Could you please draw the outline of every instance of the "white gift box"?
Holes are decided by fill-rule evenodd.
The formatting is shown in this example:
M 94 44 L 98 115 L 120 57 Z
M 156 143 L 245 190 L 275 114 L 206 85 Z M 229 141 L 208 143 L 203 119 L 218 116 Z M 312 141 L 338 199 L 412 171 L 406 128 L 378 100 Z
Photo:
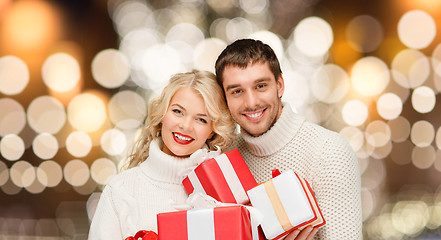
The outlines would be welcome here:
M 283 173 L 266 182 L 255 187 L 247 192 L 251 202 L 252 206 L 259 210 L 263 215 L 263 219 L 261 226 L 267 239 L 278 239 L 283 237 L 295 229 L 301 229 L 309 225 L 316 226 L 323 226 L 325 223 L 324 219 L 313 195 L 310 187 L 305 180 L 300 177 L 291 170 Z

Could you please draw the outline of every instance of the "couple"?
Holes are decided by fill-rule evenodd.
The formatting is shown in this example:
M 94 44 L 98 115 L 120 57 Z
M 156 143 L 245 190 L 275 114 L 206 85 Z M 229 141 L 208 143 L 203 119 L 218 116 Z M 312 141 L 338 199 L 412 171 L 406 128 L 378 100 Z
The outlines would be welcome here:
M 286 240 L 299 239 L 356 239 L 362 239 L 361 200 L 361 186 L 357 158 L 349 145 L 340 135 L 309 122 L 293 112 L 288 104 L 282 103 L 281 98 L 284 91 L 284 82 L 277 57 L 269 46 L 259 41 L 250 39 L 242 39 L 230 44 L 218 57 L 215 67 L 217 78 L 210 72 L 196 71 L 174 75 L 159 97 L 150 103 L 147 118 L 134 152 L 129 159 L 129 169 L 114 177 L 103 191 L 91 225 L 89 239 L 120 240 L 133 235 L 139 230 L 143 229 L 157 232 L 156 213 L 174 211 L 170 201 L 183 204 L 187 197 L 178 172 L 197 164 L 189 155 L 204 147 L 214 151 L 218 145 L 224 152 L 231 149 L 238 148 L 257 182 L 263 182 L 271 179 L 271 169 L 278 169 L 282 172 L 291 169 L 310 182 L 327 224 L 319 230 L 308 227 L 301 231 L 296 230 L 287 235 Z M 233 120 L 240 126 L 241 133 L 236 139 Z

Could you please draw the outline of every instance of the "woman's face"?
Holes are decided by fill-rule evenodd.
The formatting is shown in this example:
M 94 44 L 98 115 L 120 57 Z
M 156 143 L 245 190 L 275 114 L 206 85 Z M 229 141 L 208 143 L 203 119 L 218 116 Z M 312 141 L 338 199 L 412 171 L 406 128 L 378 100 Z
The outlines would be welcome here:
M 166 113 L 163 118 L 161 131 L 162 139 L 164 143 L 162 151 L 172 156 L 183 157 L 187 157 L 203 146 L 207 139 L 211 138 L 214 134 L 213 130 L 212 123 L 208 116 L 203 98 L 194 90 L 187 87 L 183 87 L 178 90 L 172 98 Z

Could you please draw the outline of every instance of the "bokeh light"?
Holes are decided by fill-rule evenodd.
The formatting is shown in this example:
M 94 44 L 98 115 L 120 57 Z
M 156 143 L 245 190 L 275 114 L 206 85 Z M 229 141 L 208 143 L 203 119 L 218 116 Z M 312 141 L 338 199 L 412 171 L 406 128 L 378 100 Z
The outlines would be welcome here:
M 340 133 L 349 143 L 354 151 L 356 152 L 359 150 L 360 150 L 364 143 L 364 135 L 362 131 L 355 127 L 350 126 L 343 128 L 340 132 Z
M 47 133 L 54 134 L 59 132 L 64 125 L 66 121 L 66 115 L 64 107 L 60 101 L 53 97 L 49 96 L 41 96 L 34 99 L 29 106 L 27 112 L 27 118 L 29 124 L 33 130 L 39 133 Z
M 90 174 L 87 164 L 82 161 L 77 159 L 72 159 L 74 160 L 71 160 L 65 165 L 63 170 L 64 178 L 70 185 L 75 186 L 81 186 L 83 185 L 89 180 Z
M 441 127 L 439 127 L 436 134 L 436 146 L 439 147 L 437 148 L 441 150 Z
M 350 85 L 350 81 L 348 76 L 346 72 L 342 68 L 337 65 L 333 64 L 326 64 L 316 73 L 311 80 L 311 91 L 314 96 L 319 100 L 328 103 L 334 103 L 338 102 L 344 98 L 349 89 Z
M 94 79 L 102 86 L 108 88 L 115 88 L 119 87 L 129 78 L 130 72 L 129 63 L 127 57 L 117 50 L 113 49 L 107 49 L 98 53 L 93 59 L 91 68 Z
M 32 145 L 33 150 L 36 156 L 37 156 L 41 159 L 50 159 L 54 157 L 58 151 L 59 148 L 57 139 L 52 135 L 48 133 L 42 133 L 40 134 L 34 138 Z
M 422 86 L 417 88 L 413 91 L 411 101 L 412 101 L 412 105 L 415 110 L 420 113 L 427 113 L 432 111 L 435 106 L 436 102 L 436 98 L 435 94 L 431 88 L 424 86 Z
M 42 68 L 42 74 L 43 80 L 47 87 L 57 92 L 66 92 L 72 90 L 78 83 L 80 79 L 81 75 L 81 70 L 78 61 L 72 56 L 66 53 L 56 53 L 47 58 Z
M 86 156 L 91 151 L 92 147 L 92 141 L 88 134 L 85 133 L 81 131 L 77 131 L 70 133 L 66 140 L 66 148 L 69 153 L 73 156 L 78 158 Z
M 415 88 L 421 85 L 426 81 L 430 74 L 430 64 L 428 58 L 422 53 L 418 51 L 410 49 L 406 49 L 398 53 L 394 58 L 392 62 L 391 69 L 392 76 L 395 82 L 401 86 L 405 88 Z
M 38 167 L 36 171 L 37 173 L 37 177 L 40 183 L 47 187 L 54 187 L 58 185 L 61 181 L 63 178 L 63 174 L 61 166 L 56 162 L 51 160 L 47 160 L 47 161 L 42 162 Z
M 387 66 L 381 59 L 374 57 L 366 57 L 357 61 L 353 67 L 351 71 L 351 77 L 352 83 L 354 87 L 357 91 L 365 96 L 374 96 L 379 94 L 385 89 L 389 82 L 390 78 L 389 70 Z
M 0 142 L 0 152 L 2 156 L 6 159 L 10 161 L 15 161 L 21 158 L 24 153 L 25 149 L 25 145 L 23 139 L 18 136 L 14 134 L 10 134 L 3 137 Z
M 304 54 L 308 56 L 314 57 L 321 56 L 327 53 L 334 40 L 333 31 L 329 24 L 324 20 L 318 17 L 309 17 L 300 21 L 294 30 L 294 40 L 295 44 L 300 51 Z
M 348 125 L 353 126 L 359 126 L 363 124 L 366 120 L 368 116 L 368 111 L 366 105 L 362 102 L 358 100 L 350 100 L 344 104 L 342 111 L 342 115 L 343 119 Z
M 378 120 L 369 123 L 366 128 L 365 133 L 366 141 L 371 145 L 375 147 L 380 147 L 384 146 L 388 143 L 389 143 L 391 135 L 391 131 L 389 127 L 385 122 Z
M 416 122 L 412 125 L 411 134 L 410 136 L 412 141 L 416 146 L 421 147 L 425 147 L 429 146 L 433 142 L 435 135 L 435 130 L 433 126 L 430 122 L 423 120 L 421 120 Z
M 90 170 L 91 172 L 91 176 L 96 183 L 103 185 L 107 184 L 111 177 L 117 174 L 117 172 L 116 165 L 110 160 L 106 158 L 101 158 L 96 160 L 95 160 L 92 165 Z
M 120 131 L 116 129 L 110 129 L 103 133 L 100 140 L 100 144 L 102 148 L 107 154 L 112 155 L 117 155 L 122 154 L 125 149 L 126 149 L 127 143 L 126 136 Z
M 350 21 L 346 29 L 346 36 L 350 46 L 359 52 L 371 52 L 376 50 L 383 40 L 383 28 L 381 24 L 378 20 L 371 16 L 367 15 L 362 15 L 354 18 Z
M 427 222 L 429 218 L 429 214 L 426 202 L 420 201 L 403 201 L 397 203 L 393 208 L 391 217 L 392 221 L 393 227 L 403 234 L 412 235 L 416 234 L 420 231 L 422 231 Z
M 5 136 L 9 134 L 18 134 L 22 131 L 26 124 L 26 114 L 23 107 L 20 103 L 13 99 L 7 98 L 0 98 L 0 136 Z
M 36 173 L 35 169 L 29 162 L 22 160 L 15 162 L 12 166 L 10 170 L 10 177 L 12 181 L 16 186 L 21 187 L 27 187 L 31 185 L 35 179 L 36 177 Z
M 124 129 L 134 129 L 142 125 L 145 117 L 147 113 L 147 108 L 145 100 L 141 96 L 135 92 L 126 90 L 127 91 L 121 91 L 112 96 L 112 97 L 109 101 L 108 107 L 109 117 L 112 123 L 119 128 Z
M 433 18 L 427 13 L 423 11 L 419 10 L 413 10 L 404 14 L 401 18 L 398 23 L 398 35 L 400 39 L 404 44 L 410 48 L 419 49 L 425 48 L 432 42 L 436 35 L 436 24 Z
M 401 116 L 396 118 L 389 121 L 388 122 L 389 127 L 391 130 L 391 140 L 397 143 L 405 141 L 409 137 L 411 129 L 411 125 L 407 119 Z
M 223 41 L 217 38 L 209 38 L 202 41 L 195 47 L 193 59 L 195 68 L 212 72 L 215 72 L 214 66 L 217 58 L 222 51 L 226 46 L 227 44 Z
M 401 100 L 396 94 L 392 93 L 386 93 L 382 95 L 378 98 L 377 105 L 377 110 L 380 116 L 387 120 L 392 120 L 396 118 L 401 114 L 402 110 L 402 102 Z
M 99 129 L 104 123 L 107 118 L 106 108 L 104 102 L 99 97 L 94 94 L 90 93 L 84 93 L 76 96 L 72 99 L 67 108 L 68 118 L 70 124 L 75 128 L 82 131 L 89 132 L 93 132 Z
M 19 58 L 15 56 L 5 56 L 0 58 L 0 93 L 8 95 L 13 95 L 21 93 L 25 89 L 28 84 L 30 76 L 29 75 L 29 71 L 27 66 L 25 62 Z
M 10 8 L 2 17 L 4 21 L 0 29 L 0 38 L 5 47 L 14 51 L 37 51 L 49 47 L 54 41 L 60 37 L 61 33 L 61 20 L 59 12 L 50 4 L 45 1 L 24 0 L 20 1 L 14 1 Z
M 416 146 L 413 148 L 412 155 L 412 162 L 414 166 L 420 169 L 427 169 L 432 166 L 434 162 L 436 157 L 436 153 L 434 147 L 433 149 L 433 146 L 420 147 Z

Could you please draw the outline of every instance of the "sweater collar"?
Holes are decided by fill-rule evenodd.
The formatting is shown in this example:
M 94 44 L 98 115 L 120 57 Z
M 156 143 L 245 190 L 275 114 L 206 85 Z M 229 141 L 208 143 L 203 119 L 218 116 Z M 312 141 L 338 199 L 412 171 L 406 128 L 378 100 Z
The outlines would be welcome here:
M 192 158 L 182 158 L 171 156 L 165 153 L 161 150 L 163 142 L 159 139 L 155 139 L 150 143 L 149 152 L 149 157 L 145 161 L 141 163 L 140 168 L 146 175 L 155 180 L 175 184 L 181 184 L 183 177 L 179 175 L 181 171 L 188 168 L 196 166 L 197 164 L 196 160 Z
M 279 118 L 273 126 L 265 133 L 260 136 L 255 137 L 242 130 L 241 135 L 246 143 L 248 149 L 253 155 L 260 156 L 267 156 L 273 154 L 278 151 L 283 147 L 295 136 L 305 120 L 305 118 L 293 112 L 293 111 L 288 103 L 283 103 L 283 107 L 282 112 Z

